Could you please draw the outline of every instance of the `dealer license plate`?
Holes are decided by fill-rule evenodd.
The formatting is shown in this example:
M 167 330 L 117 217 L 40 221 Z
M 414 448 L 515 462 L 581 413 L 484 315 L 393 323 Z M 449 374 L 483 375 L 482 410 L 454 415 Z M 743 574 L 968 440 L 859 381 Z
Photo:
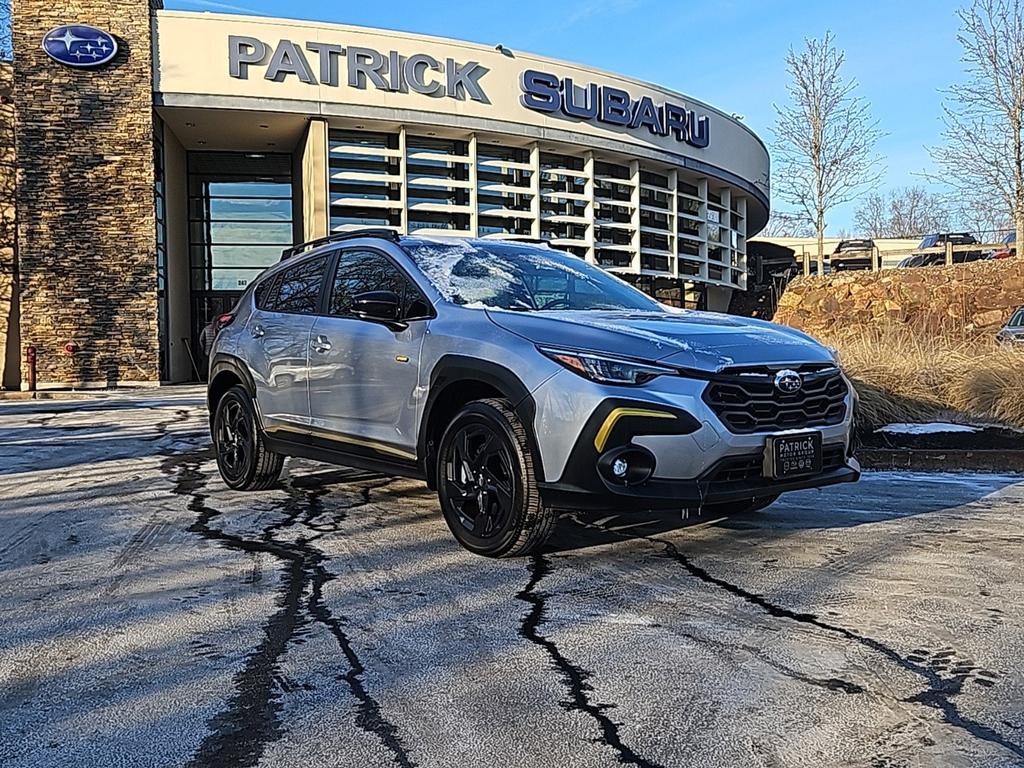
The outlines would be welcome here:
M 820 432 L 810 431 L 783 435 L 769 436 L 766 441 L 764 468 L 765 477 L 775 479 L 817 474 L 822 471 L 822 437 Z

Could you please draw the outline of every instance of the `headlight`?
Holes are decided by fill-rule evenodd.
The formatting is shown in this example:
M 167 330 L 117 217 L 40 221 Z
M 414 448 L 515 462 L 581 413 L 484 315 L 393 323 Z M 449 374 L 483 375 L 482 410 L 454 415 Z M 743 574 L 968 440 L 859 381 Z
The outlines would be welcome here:
M 677 373 L 676 369 L 651 363 L 624 358 L 611 357 L 594 353 L 539 347 L 539 351 L 570 370 L 592 381 L 600 383 L 623 385 L 637 385 L 645 383 L 660 375 Z

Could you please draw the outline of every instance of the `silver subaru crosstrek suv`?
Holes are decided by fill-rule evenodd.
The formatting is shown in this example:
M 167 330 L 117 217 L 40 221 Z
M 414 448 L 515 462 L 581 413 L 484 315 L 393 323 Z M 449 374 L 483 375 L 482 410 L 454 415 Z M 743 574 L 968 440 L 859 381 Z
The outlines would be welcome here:
M 437 491 L 445 520 L 458 541 L 476 554 L 518 556 L 539 549 L 553 532 L 559 510 L 696 509 L 742 513 L 767 507 L 783 492 L 858 480 L 860 468 L 851 451 L 855 393 L 830 350 L 799 331 L 755 319 L 667 308 L 613 275 L 570 254 L 534 242 L 400 236 L 383 229 L 336 234 L 286 251 L 283 260 L 255 280 L 230 314 L 221 316 L 210 359 L 208 400 L 217 461 L 223 480 L 234 489 L 266 489 L 278 480 L 285 456 L 299 456 L 420 479 Z

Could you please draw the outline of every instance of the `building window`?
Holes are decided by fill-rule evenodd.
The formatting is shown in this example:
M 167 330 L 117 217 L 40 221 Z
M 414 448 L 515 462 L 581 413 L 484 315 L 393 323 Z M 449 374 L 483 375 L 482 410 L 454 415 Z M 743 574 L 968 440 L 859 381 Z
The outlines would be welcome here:
M 414 233 L 426 230 L 448 230 L 452 233 L 468 234 L 470 229 L 470 195 L 469 166 L 470 162 L 468 142 L 409 135 L 407 139 L 407 156 L 408 232 Z
M 332 130 L 329 134 L 330 225 L 332 232 L 364 227 L 400 228 L 402 216 L 401 179 L 401 156 L 398 134 L 341 130 Z

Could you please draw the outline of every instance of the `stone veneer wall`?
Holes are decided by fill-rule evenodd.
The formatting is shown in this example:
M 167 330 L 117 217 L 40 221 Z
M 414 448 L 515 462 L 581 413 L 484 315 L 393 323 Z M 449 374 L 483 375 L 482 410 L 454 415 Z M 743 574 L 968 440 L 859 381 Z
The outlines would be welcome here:
M 14 70 L 18 161 L 17 222 L 22 346 L 36 345 L 40 385 L 106 386 L 126 382 L 158 382 L 159 374 L 154 196 L 152 82 L 150 4 L 148 0 L 19 0 L 13 4 Z M 49 59 L 41 49 L 42 36 L 53 27 L 71 23 L 92 24 L 116 36 L 120 50 L 113 62 L 96 69 L 72 69 Z M 68 342 L 77 343 L 82 351 L 72 358 L 63 351 Z
M 1024 257 L 1004 260 L 976 262 L 964 265 L 884 270 L 877 272 L 847 272 L 832 276 L 801 278 L 791 283 L 781 298 L 774 320 L 823 338 L 840 338 L 858 333 L 868 328 L 894 325 L 909 326 L 924 333 L 948 333 L 991 336 L 1018 307 L 1024 306 Z
M 20 341 L 18 318 L 17 273 L 15 223 L 16 154 L 15 149 L 15 110 L 12 98 L 13 80 L 13 66 L 4 61 L 0 66 L 0 388 L 17 388 L 20 381 L 19 369 Z

